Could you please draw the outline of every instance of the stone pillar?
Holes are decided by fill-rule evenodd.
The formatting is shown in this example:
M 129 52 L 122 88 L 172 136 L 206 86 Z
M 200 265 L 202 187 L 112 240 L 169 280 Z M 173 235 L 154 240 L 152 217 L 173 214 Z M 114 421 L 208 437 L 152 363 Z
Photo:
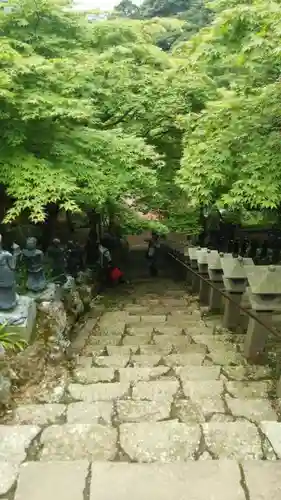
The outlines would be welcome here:
M 189 255 L 189 248 L 191 247 L 185 247 L 184 252 L 184 260 L 187 266 L 190 268 L 191 264 L 190 258 Z M 192 274 L 189 269 L 186 269 L 186 280 L 187 286 L 191 286 L 192 282 Z
M 253 318 L 250 316 L 247 331 L 244 344 L 244 354 L 247 360 L 255 360 L 259 354 L 263 352 L 265 348 L 269 333 L 269 330 Z M 264 323 L 270 327 L 272 320 L 272 312 L 266 312 L 258 311 L 260 312 L 255 311 L 256 317 L 260 319 Z
M 239 306 L 241 302 L 243 294 L 246 288 L 247 282 L 247 277 L 245 271 L 245 266 L 254 265 L 252 259 L 245 259 L 241 257 L 235 258 L 228 255 L 221 255 L 221 263 L 223 271 L 223 279 L 225 290 L 231 300 L 225 299 L 225 306 L 223 320 L 223 327 L 234 331 L 241 324 L 241 316 Z
M 199 298 L 200 304 L 204 305 L 208 305 L 209 301 L 210 287 L 207 281 L 205 281 L 209 279 L 208 268 L 207 256 L 210 251 L 206 248 L 203 248 L 199 250 L 198 249 L 197 254 L 198 270 L 201 277 L 200 281 L 199 294 Z
M 190 247 L 189 250 L 190 265 L 191 269 L 197 273 L 198 273 L 198 269 L 197 252 L 200 248 L 196 247 Z M 200 277 L 193 273 L 191 273 L 192 277 L 191 278 L 191 293 L 196 294 L 198 294 L 200 289 Z
M 272 317 L 275 312 L 281 312 L 281 266 L 271 266 L 251 266 L 246 269 L 247 276 L 249 284 L 248 293 L 252 309 L 256 317 L 260 319 L 265 325 L 265 327 L 251 317 L 249 321 L 244 347 L 245 358 L 253 360 L 264 351 L 269 333 L 267 326 L 270 328 L 272 324 Z
M 227 290 L 227 294 L 231 300 L 224 298 L 225 304 L 223 317 L 222 324 L 224 328 L 231 330 L 235 330 L 239 326 L 240 322 L 240 310 L 238 306 L 241 302 L 242 297 L 243 293 L 228 291 Z M 231 302 L 234 301 L 235 303 Z
M 209 312 L 221 312 L 223 308 L 223 304 L 222 297 L 220 290 L 224 288 L 223 277 L 223 271 L 221 265 L 220 256 L 217 251 L 212 251 L 207 254 L 208 268 L 208 272 L 211 284 L 214 286 L 210 287 L 209 300 Z

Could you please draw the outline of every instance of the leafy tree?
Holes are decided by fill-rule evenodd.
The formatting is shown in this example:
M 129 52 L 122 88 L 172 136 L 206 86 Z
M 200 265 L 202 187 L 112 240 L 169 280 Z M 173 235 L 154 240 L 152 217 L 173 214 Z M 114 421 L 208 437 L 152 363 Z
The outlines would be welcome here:
M 203 0 L 145 0 L 141 6 L 139 12 L 139 16 L 145 19 L 148 18 L 172 18 L 178 20 L 178 24 L 172 24 L 166 29 L 164 33 L 161 33 L 156 41 L 157 45 L 164 50 L 169 50 L 180 42 L 190 39 L 192 35 L 208 24 L 211 20 L 212 16 L 211 12 L 205 5 Z
M 144 0 L 141 6 L 140 11 L 143 17 L 150 17 L 148 18 L 157 17 L 167 17 L 174 16 L 187 10 L 189 5 L 190 0 Z
M 115 8 L 115 12 L 119 15 L 123 17 L 137 18 L 139 14 L 139 7 L 134 3 L 130 0 L 121 0 L 121 1 Z
M 38 0 L 32 12 L 32 3 L 28 0 L 10 14 L 0 16 L 0 27 L 2 37 L 0 41 L 1 91 L 1 106 L 0 119 L 3 132 L 0 159 L 1 166 L 0 183 L 4 186 L 14 202 L 5 219 L 10 221 L 24 211 L 29 212 L 32 220 L 39 221 L 44 220 L 46 207 L 49 203 L 55 203 L 67 210 L 76 210 L 85 204 L 101 208 L 111 197 L 117 200 L 125 194 L 137 197 L 155 189 L 157 169 L 161 164 L 159 155 L 141 136 L 120 127 L 121 118 L 117 113 L 122 113 L 125 103 L 117 93 L 116 81 L 126 80 L 126 74 L 116 74 L 117 69 L 122 70 L 122 47 L 115 51 L 120 62 L 118 69 L 112 50 L 101 56 L 99 52 L 109 46 L 109 41 L 97 25 L 96 32 L 92 25 L 80 25 L 80 19 L 61 10 L 59 5 L 43 0 Z M 107 104 L 101 99 L 106 92 L 101 86 L 109 74 L 111 86 L 107 85 Z M 55 18 L 59 27 L 57 31 L 55 21 L 53 25 L 54 35 L 50 31 L 50 24 Z M 154 59 L 153 48 L 149 47 L 151 54 L 146 53 L 146 58 Z M 39 10 L 42 20 L 36 25 Z M 162 68 L 161 58 L 155 64 Z M 133 40 L 133 29 L 129 36 Z M 136 59 L 139 58 L 136 45 Z
M 233 207 L 258 208 L 270 208 L 279 207 L 281 203 L 280 108 L 280 26 L 281 6 L 279 2 L 258 0 L 243 3 L 234 2 L 226 8 L 223 2 L 216 5 L 218 11 L 212 26 L 204 29 L 188 43 L 184 44 L 175 51 L 175 55 L 188 59 L 190 68 L 211 78 L 217 88 L 216 95 L 201 112 L 187 115 L 184 145 L 184 153 L 178 178 L 178 183 L 185 191 L 192 205 L 204 204 L 215 202 Z

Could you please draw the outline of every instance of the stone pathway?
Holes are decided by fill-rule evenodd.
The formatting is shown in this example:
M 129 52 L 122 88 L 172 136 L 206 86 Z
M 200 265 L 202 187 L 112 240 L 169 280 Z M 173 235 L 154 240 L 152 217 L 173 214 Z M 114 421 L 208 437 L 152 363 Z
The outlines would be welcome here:
M 281 500 L 281 436 L 280 401 L 270 397 L 272 385 L 269 367 L 247 365 L 239 351 L 244 337 L 215 331 L 210 320 L 202 320 L 197 303 L 180 286 L 162 281 L 155 284 L 141 284 L 128 297 L 121 297 L 118 309 L 105 312 L 94 330 L 85 325 L 90 334 L 73 370 L 43 401 L 35 397 L 31 402 L 16 408 L 9 424 L 0 426 L 0 499 L 11 500 L 185 500 Z

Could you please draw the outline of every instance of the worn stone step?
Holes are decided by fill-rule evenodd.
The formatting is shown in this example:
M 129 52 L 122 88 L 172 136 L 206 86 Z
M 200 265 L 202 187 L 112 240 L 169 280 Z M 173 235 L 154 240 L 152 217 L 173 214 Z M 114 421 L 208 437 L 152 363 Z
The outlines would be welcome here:
M 114 460 L 117 455 L 119 443 L 126 456 L 134 462 L 174 462 L 203 459 L 208 460 L 231 459 L 240 460 L 275 460 L 281 458 L 280 436 L 281 423 L 268 421 L 258 423 L 259 427 L 245 419 L 237 419 L 237 421 L 218 421 L 185 423 L 177 420 L 153 421 L 171 418 L 167 401 L 163 399 L 149 405 L 141 400 L 135 402 L 124 400 L 118 402 L 116 418 L 120 417 L 119 434 L 116 428 L 110 425 L 109 418 L 111 407 L 87 408 L 102 423 L 71 423 L 47 426 L 40 435 L 40 427 L 23 425 L 19 426 L 0 426 L 0 460 L 17 465 L 25 461 L 32 448 L 32 459 L 42 461 L 86 459 L 90 461 Z M 148 421 L 121 423 L 125 420 L 145 419 Z M 74 413 L 83 411 L 81 404 L 80 408 L 74 409 Z M 37 445 L 33 445 L 33 439 L 37 439 Z
M 86 385 L 78 384 L 69 384 L 68 388 L 68 392 L 73 401 L 84 401 L 89 403 L 97 401 L 109 401 L 114 400 L 120 398 L 124 398 L 128 395 L 129 387 L 129 382 L 117 382 L 113 383 L 99 383 Z
M 15 500 L 47 500 L 51 498 L 63 500 L 85 500 L 84 492 L 87 491 L 89 500 L 141 500 L 177 500 L 185 498 L 192 500 L 205 500 L 211 496 L 217 500 L 243 500 L 247 498 L 263 500 L 280 500 L 281 469 L 279 462 L 250 461 L 242 462 L 240 466 L 233 460 L 201 461 L 190 461 L 186 463 L 158 464 L 131 464 L 123 462 L 115 463 L 110 462 L 100 463 L 96 462 L 91 464 L 85 460 L 81 461 L 76 460 L 65 462 L 58 461 L 48 462 L 27 462 L 18 467 L 6 462 L 0 465 L 0 495 L 4 495 L 18 482 L 16 487 Z

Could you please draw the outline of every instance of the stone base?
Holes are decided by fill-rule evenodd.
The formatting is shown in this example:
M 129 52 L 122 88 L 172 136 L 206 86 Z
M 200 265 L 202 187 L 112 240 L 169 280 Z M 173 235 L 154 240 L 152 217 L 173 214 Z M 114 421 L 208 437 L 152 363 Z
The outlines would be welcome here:
M 227 292 L 230 298 L 234 300 L 236 302 L 235 303 L 225 298 L 225 303 L 223 319 L 222 324 L 224 329 L 225 328 L 231 330 L 235 330 L 240 324 L 241 313 L 239 307 L 242 297 L 242 293 L 239 293 Z
M 7 323 L 6 330 L 8 332 L 13 332 L 18 334 L 28 342 L 29 341 L 35 324 L 36 316 L 36 305 L 35 300 L 28 296 L 19 296 L 18 302 L 16 306 L 13 310 L 9 311 L 0 311 L 0 324 Z
M 61 291 L 61 287 L 58 285 L 54 283 L 48 283 L 46 289 L 40 292 L 28 292 L 28 296 L 32 299 L 36 301 L 37 303 L 46 302 L 44 301 L 51 302 L 61 300 L 62 293 Z
M 244 354 L 246 359 L 254 361 L 259 355 L 263 353 L 269 334 L 269 330 L 255 320 L 254 318 L 250 317 L 244 345 Z M 257 317 L 266 325 L 271 326 L 272 312 L 260 312 L 254 311 Z

